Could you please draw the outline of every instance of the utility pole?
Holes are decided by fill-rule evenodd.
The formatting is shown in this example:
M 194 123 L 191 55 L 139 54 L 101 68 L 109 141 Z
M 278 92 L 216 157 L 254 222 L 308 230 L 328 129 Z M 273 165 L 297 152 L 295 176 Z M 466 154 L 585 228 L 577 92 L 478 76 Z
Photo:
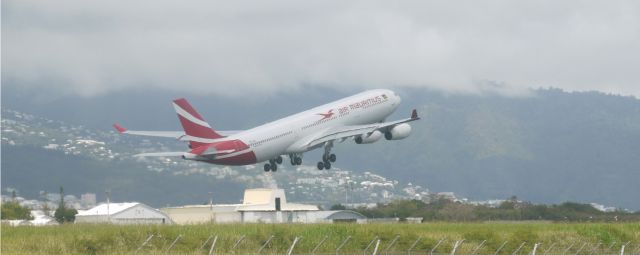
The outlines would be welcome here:
M 351 182 L 352 181 L 348 180 L 345 183 L 345 207 L 347 206 L 349 199 L 348 201 L 348 196 L 349 190 L 351 187 Z
M 105 193 L 107 198 L 107 215 L 108 223 L 111 223 L 110 214 L 110 199 L 111 191 L 112 190 L 108 189 L 104 191 L 106 192 Z
M 210 200 L 209 202 L 210 208 L 210 220 L 212 223 L 216 220 L 214 220 L 213 207 L 212 201 L 213 199 L 213 195 L 212 197 L 213 192 L 211 191 L 209 192 L 208 192 Z
M 209 203 L 210 207 L 211 212 L 213 210 L 212 205 L 212 196 L 213 192 L 209 191 L 211 192 L 208 192 L 210 199 Z

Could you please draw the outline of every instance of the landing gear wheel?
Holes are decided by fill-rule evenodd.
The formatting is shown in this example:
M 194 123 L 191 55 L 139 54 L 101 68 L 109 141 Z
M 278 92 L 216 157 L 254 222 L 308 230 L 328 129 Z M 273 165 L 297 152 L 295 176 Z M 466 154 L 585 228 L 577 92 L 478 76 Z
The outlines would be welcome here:
M 298 157 L 296 157 L 295 160 L 294 164 L 295 163 L 297 165 L 301 165 L 302 163 L 302 158 Z
M 318 162 L 317 165 L 318 170 L 323 170 L 324 168 L 324 163 L 322 162 Z
M 271 169 L 271 165 L 267 163 L 267 164 L 264 165 L 264 170 L 265 172 L 269 172 Z
M 282 156 L 278 156 L 275 160 L 276 163 L 278 164 L 282 164 L 283 160 Z
M 330 154 L 329 157 L 329 161 L 331 162 L 335 162 L 337 158 L 335 154 Z
M 331 169 L 331 163 L 329 162 L 324 162 L 324 168 L 327 170 Z
M 271 164 L 271 170 L 272 172 L 276 172 L 277 170 L 277 164 L 273 164 L 272 166 Z

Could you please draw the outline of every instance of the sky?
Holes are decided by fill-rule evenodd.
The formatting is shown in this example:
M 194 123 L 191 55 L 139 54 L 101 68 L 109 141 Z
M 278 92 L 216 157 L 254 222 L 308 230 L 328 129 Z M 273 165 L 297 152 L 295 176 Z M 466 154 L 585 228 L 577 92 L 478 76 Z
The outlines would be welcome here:
M 163 0 L 121 1 L 66 0 L 62 1 L 2 0 L 2 85 L 88 97 L 105 93 L 130 89 L 164 89 L 235 96 L 260 95 L 286 90 L 303 90 L 307 85 L 337 89 L 370 88 L 421 87 L 455 93 L 481 94 L 488 92 L 512 96 L 527 95 L 531 89 L 552 87 L 572 91 L 594 91 L 640 97 L 640 1 L 554 1 L 542 0 L 452 1 L 430 0 L 408 1 L 308 1 L 286 0 L 264 1 L 167 1 Z

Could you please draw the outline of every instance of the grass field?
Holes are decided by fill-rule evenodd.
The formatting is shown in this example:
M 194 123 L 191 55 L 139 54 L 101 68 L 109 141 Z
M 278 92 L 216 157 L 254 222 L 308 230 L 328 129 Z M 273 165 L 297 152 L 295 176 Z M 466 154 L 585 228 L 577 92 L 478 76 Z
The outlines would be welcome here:
M 551 247 L 549 254 L 562 254 L 571 243 L 575 244 L 566 254 L 604 254 L 610 245 L 613 254 L 619 254 L 621 244 L 629 242 L 625 254 L 630 254 L 635 250 L 640 253 L 640 223 L 617 223 L 613 224 L 597 223 L 543 223 L 527 222 L 523 223 L 435 223 L 413 224 L 253 224 L 197 225 L 186 226 L 166 225 L 159 226 L 141 225 L 129 225 L 125 226 L 68 224 L 59 226 L 39 227 L 23 226 L 19 227 L 1 226 L 1 254 L 133 254 L 149 235 L 155 235 L 148 244 L 141 249 L 139 254 L 163 254 L 178 235 L 183 236 L 168 253 L 173 254 L 208 254 L 211 241 L 205 248 L 199 249 L 209 236 L 218 236 L 214 252 L 218 254 L 254 254 L 272 234 L 274 239 L 263 249 L 262 254 L 285 254 L 296 236 L 303 237 L 294 249 L 294 254 L 308 254 L 326 235 L 327 239 L 315 254 L 335 254 L 335 249 L 349 236 L 353 237 L 341 248 L 342 254 L 362 254 L 366 246 L 378 236 L 380 239 L 379 254 L 383 254 L 395 236 L 400 235 L 396 243 L 388 250 L 394 254 L 405 254 L 416 239 L 421 238 L 414 249 L 414 254 L 427 254 L 439 240 L 445 239 L 435 251 L 439 254 L 450 254 L 455 241 L 465 239 L 456 254 L 470 254 L 483 240 L 487 240 L 477 254 L 492 254 L 506 241 L 500 254 L 512 254 L 522 243 L 526 242 L 518 254 L 530 254 L 534 243 L 541 243 L 538 254 Z M 231 248 L 241 236 L 246 236 L 235 249 Z

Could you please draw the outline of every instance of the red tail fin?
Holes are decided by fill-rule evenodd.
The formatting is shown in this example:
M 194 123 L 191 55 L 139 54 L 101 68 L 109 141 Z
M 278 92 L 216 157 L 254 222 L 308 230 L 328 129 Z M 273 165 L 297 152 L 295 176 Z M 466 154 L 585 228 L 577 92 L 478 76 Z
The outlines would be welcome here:
M 210 143 L 205 141 L 207 139 L 216 139 L 224 137 L 214 131 L 211 127 L 193 107 L 188 103 L 186 99 L 182 98 L 175 100 L 173 105 L 176 112 L 186 135 L 191 136 L 195 141 L 190 140 L 190 144 L 192 148 L 196 148 L 205 144 Z M 201 138 L 200 142 L 197 138 Z

